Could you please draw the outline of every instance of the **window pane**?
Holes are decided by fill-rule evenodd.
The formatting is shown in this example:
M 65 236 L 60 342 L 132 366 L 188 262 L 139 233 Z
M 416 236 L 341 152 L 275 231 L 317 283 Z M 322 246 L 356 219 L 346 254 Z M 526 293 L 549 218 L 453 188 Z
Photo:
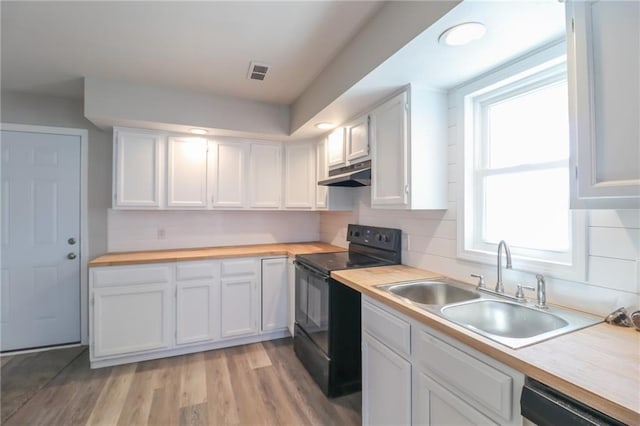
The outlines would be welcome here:
M 485 241 L 495 244 L 504 238 L 511 246 L 567 252 L 569 248 L 570 234 L 570 221 L 568 183 L 568 169 L 549 169 L 549 170 L 498 175 L 485 178 Z
M 567 84 L 565 80 L 506 100 L 489 105 L 487 109 L 488 141 L 488 167 L 493 168 L 512 166 L 522 164 L 530 164 L 567 159 L 569 155 L 569 129 Z

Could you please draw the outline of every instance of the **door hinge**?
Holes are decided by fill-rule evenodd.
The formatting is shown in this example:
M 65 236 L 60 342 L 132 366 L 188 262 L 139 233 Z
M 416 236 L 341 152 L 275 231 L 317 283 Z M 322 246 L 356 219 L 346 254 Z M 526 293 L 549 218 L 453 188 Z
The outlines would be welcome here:
M 406 111 L 409 111 L 409 106 L 408 102 L 404 104 L 404 107 Z
M 92 295 L 91 298 L 90 303 L 93 307 L 95 304 L 95 295 Z
M 572 17 L 571 24 L 571 30 L 574 34 L 575 32 L 575 21 Z
M 575 179 L 578 180 L 578 166 L 575 166 Z
M 408 194 L 409 194 L 409 185 L 405 185 L 405 193 Z

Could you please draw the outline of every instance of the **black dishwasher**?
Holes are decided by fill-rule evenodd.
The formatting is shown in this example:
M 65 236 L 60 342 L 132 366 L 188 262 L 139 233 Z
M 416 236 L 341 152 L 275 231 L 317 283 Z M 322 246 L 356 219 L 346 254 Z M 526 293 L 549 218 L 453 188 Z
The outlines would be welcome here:
M 521 397 L 521 415 L 539 426 L 557 426 L 626 425 L 617 420 L 582 403 L 542 383 L 528 377 L 527 376 Z

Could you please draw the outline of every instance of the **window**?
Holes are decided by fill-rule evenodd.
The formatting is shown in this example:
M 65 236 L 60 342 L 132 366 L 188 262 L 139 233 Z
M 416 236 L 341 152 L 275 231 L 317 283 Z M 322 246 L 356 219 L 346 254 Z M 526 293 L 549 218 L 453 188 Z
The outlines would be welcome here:
M 495 264 L 497 244 L 504 239 L 511 248 L 515 268 L 573 278 L 584 278 L 584 261 L 580 261 L 577 248 L 582 246 L 584 227 L 581 216 L 569 210 L 569 146 L 568 89 L 565 51 L 563 43 L 528 57 L 488 75 L 459 90 L 457 98 L 462 113 L 461 119 L 463 155 L 462 206 L 459 210 L 458 256 L 462 258 Z

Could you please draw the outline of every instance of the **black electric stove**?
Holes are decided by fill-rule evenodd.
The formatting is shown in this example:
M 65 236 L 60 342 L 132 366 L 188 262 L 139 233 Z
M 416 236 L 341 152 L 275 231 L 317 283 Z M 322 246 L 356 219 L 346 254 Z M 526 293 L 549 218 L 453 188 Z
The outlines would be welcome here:
M 347 238 L 350 250 L 343 252 L 296 255 L 294 352 L 327 396 L 334 397 L 357 391 L 361 389 L 361 342 L 360 293 L 329 277 L 331 271 L 382 266 L 401 263 L 401 231 L 396 229 L 349 224 Z

